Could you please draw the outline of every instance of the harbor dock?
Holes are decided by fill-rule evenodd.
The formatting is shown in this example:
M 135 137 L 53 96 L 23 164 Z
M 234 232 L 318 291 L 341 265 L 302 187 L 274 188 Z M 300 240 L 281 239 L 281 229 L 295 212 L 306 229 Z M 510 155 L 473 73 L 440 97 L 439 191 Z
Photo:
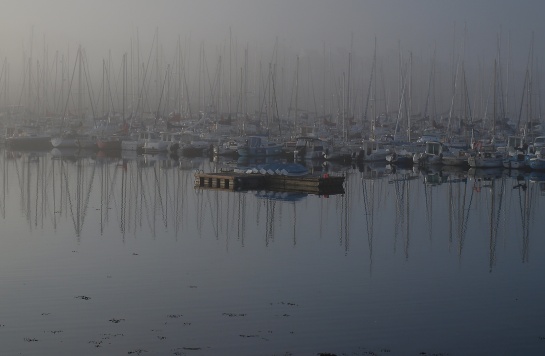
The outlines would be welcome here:
M 308 193 L 315 194 L 344 194 L 344 185 L 345 176 L 319 175 L 314 174 L 302 176 L 268 175 L 270 174 L 252 173 L 222 172 L 216 173 L 207 173 L 200 171 L 195 173 L 195 188 L 208 189 L 214 189 L 231 191 L 252 190 L 265 190 Z

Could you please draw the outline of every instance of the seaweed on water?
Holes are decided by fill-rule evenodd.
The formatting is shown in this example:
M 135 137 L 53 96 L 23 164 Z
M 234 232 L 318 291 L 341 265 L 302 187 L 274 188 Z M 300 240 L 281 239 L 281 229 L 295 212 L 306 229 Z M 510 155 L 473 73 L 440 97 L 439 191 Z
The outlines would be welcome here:
M 180 348 L 172 349 L 173 354 L 178 356 L 187 355 L 186 351 L 198 351 L 203 349 L 200 347 L 182 347 Z
M 240 334 L 239 336 L 244 338 L 248 338 L 259 337 L 259 335 L 250 335 Z
M 243 317 L 247 315 L 244 313 L 222 313 L 222 315 L 230 317 Z
M 118 333 L 114 334 L 106 333 L 107 334 L 102 334 L 103 337 L 101 338 L 104 340 L 108 340 L 114 337 L 123 336 L 125 335 L 122 333 Z
M 169 318 L 176 319 L 181 317 L 184 315 L 180 314 L 171 314 L 166 316 Z
M 91 344 L 95 345 L 93 346 L 97 348 L 101 347 L 101 345 L 103 341 L 102 340 L 100 341 L 90 341 L 87 343 Z

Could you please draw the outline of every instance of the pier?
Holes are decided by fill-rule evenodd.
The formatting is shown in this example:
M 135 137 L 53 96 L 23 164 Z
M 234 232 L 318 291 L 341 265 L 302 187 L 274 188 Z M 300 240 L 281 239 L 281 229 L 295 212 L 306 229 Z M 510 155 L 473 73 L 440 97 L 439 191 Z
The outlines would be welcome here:
M 252 190 L 265 190 L 308 193 L 315 194 L 344 194 L 344 185 L 345 176 L 332 176 L 327 174 L 321 175 L 291 176 L 247 173 L 225 172 L 213 173 L 195 172 L 195 188 L 225 190 L 229 191 Z

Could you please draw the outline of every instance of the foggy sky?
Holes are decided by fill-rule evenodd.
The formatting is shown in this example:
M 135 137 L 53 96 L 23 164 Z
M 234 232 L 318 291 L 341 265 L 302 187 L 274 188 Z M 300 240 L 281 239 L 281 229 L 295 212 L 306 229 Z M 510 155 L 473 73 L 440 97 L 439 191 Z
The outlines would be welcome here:
M 490 84 L 495 60 L 500 56 L 500 66 L 510 68 L 503 71 L 504 85 L 509 85 L 504 94 L 511 104 L 507 111 L 513 111 L 515 101 L 519 103 L 533 35 L 533 69 L 539 69 L 544 50 L 545 23 L 542 19 L 545 3 L 541 0 L 363 0 L 95 0 L 4 0 L 0 15 L 0 59 L 9 66 L 10 90 L 12 103 L 23 101 L 22 91 L 30 63 L 37 73 L 40 61 L 52 68 L 56 51 L 65 57 L 64 72 L 71 68 L 78 47 L 82 46 L 97 92 L 100 85 L 104 61 L 111 61 L 113 77 L 117 71 L 116 96 L 120 93 L 119 70 L 122 56 L 127 53 L 141 66 L 148 61 L 154 51 L 161 62 L 146 79 L 153 90 L 151 107 L 157 107 L 161 95 L 160 84 L 168 65 L 174 65 L 178 40 L 187 60 L 187 79 L 193 101 L 198 100 L 201 108 L 205 101 L 200 99 L 214 91 L 211 84 L 201 89 L 200 56 L 206 48 L 209 83 L 218 67 L 218 59 L 223 55 L 222 91 L 229 94 L 229 106 L 234 105 L 242 84 L 237 73 L 242 69 L 245 48 L 250 53 L 248 94 L 253 90 L 254 99 L 249 98 L 257 110 L 262 83 L 267 77 L 267 64 L 278 63 L 278 95 L 282 112 L 293 106 L 293 80 L 296 57 L 301 59 L 301 107 L 325 112 L 327 105 L 332 112 L 346 88 L 353 88 L 348 100 L 353 101 L 354 111 L 363 112 L 374 49 L 375 39 L 385 88 L 382 96 L 390 101 L 388 111 L 396 108 L 400 95 L 398 67 L 402 61 L 406 69 L 409 57 L 415 56 L 413 92 L 414 110 L 422 112 L 428 89 L 432 56 L 436 50 L 437 70 L 433 92 L 440 111 L 448 110 L 453 93 L 448 92 L 459 64 L 463 62 L 476 108 L 483 115 L 490 97 Z M 350 52 L 353 62 L 351 86 L 342 84 Z M 36 105 L 37 90 L 27 96 L 27 105 Z M 133 93 L 137 92 L 139 84 L 131 83 Z M 160 47 L 153 45 L 157 33 Z M 134 59 L 135 54 L 138 45 L 138 59 Z M 136 76 L 132 68 L 133 83 Z
M 494 56 L 497 46 L 497 37 L 509 38 L 514 61 L 523 61 L 528 52 L 532 31 L 536 37 L 536 57 L 543 53 L 542 36 L 545 32 L 545 25 L 542 19 L 545 2 L 538 0 L 513 1 L 509 0 L 459 0 L 455 1 L 435 0 L 362 0 L 358 1 L 340 0 L 182 0 L 92 0 L 4 0 L 0 17 L 0 55 L 14 61 L 20 58 L 23 50 L 30 51 L 30 41 L 33 36 L 33 51 L 40 51 L 45 41 L 48 48 L 61 50 L 82 45 L 90 55 L 105 57 L 109 51 L 127 51 L 138 30 L 142 45 L 150 43 L 157 27 L 163 45 L 174 47 L 178 36 L 219 46 L 229 38 L 229 30 L 239 43 L 258 43 L 264 48 L 273 47 L 276 39 L 285 46 L 301 53 L 310 50 L 320 50 L 325 45 L 331 48 L 351 49 L 356 53 L 371 52 L 375 35 L 383 52 L 397 51 L 399 46 L 416 53 L 429 53 L 435 44 L 439 55 L 448 56 L 452 51 L 455 35 L 460 39 L 465 27 L 467 32 L 465 47 L 467 59 L 487 60 Z

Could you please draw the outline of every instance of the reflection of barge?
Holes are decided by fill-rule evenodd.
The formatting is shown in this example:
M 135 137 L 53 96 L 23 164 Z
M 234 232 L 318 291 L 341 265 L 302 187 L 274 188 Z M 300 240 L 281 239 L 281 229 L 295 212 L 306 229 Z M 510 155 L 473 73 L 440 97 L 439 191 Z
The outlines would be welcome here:
M 258 190 L 263 189 L 277 191 L 284 191 L 299 192 L 319 194 L 343 194 L 344 190 L 343 185 L 345 178 L 344 176 L 317 175 L 293 176 L 246 173 L 227 172 L 215 173 L 196 172 L 195 177 L 195 187 L 200 188 L 230 190 Z

